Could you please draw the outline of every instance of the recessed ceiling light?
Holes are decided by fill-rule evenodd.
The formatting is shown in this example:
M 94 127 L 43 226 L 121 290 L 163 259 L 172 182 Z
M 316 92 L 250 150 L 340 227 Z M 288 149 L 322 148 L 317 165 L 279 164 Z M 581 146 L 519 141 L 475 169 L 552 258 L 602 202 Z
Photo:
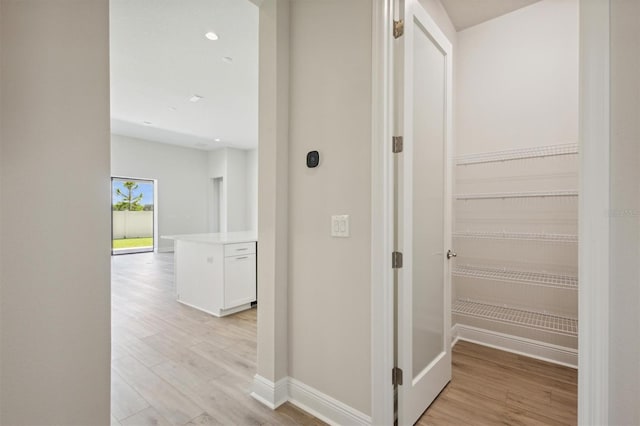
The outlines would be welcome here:
M 221 142 L 221 139 L 219 138 L 214 139 L 215 142 Z
M 222 61 L 229 64 L 233 62 L 233 58 L 231 57 L 226 56 L 222 58 Z
M 149 121 L 144 121 L 143 124 L 147 126 L 151 126 L 153 123 Z
M 193 95 L 193 96 L 189 98 L 189 101 L 193 103 L 199 102 L 199 101 L 203 99 L 203 96 L 197 95 Z
M 205 34 L 205 36 L 206 38 L 212 41 L 218 40 L 219 38 L 217 34 L 211 31 L 210 31 Z

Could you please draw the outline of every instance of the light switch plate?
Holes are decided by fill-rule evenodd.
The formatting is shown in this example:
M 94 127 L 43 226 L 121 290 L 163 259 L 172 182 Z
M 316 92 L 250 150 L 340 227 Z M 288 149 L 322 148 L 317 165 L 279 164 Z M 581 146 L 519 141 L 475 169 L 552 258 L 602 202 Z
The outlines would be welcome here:
M 350 231 L 349 215 L 333 215 L 331 219 L 331 236 L 336 237 L 343 238 L 350 237 Z

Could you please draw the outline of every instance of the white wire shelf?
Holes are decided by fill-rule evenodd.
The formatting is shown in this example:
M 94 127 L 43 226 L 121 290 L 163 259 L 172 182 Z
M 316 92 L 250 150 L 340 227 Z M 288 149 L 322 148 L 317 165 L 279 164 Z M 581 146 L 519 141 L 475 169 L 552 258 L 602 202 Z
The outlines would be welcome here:
M 466 194 L 458 194 L 454 196 L 458 200 L 468 200 L 491 199 L 503 199 L 526 198 L 562 197 L 574 197 L 578 196 L 578 190 L 558 190 L 556 191 L 541 191 L 519 192 L 482 193 Z
M 562 144 L 539 147 L 518 149 L 499 151 L 465 155 L 457 157 L 456 162 L 457 165 L 466 165 L 499 162 L 524 159 L 548 157 L 553 156 L 578 154 L 578 144 L 571 143 L 569 144 Z
M 578 320 L 544 313 L 523 310 L 489 304 L 468 300 L 456 300 L 453 305 L 452 310 L 454 314 L 485 319 L 500 322 L 518 325 L 532 329 L 540 330 L 573 337 L 577 337 L 578 329 Z
M 570 243 L 575 243 L 579 240 L 577 235 L 559 234 L 529 233 L 497 232 L 474 232 L 469 231 L 465 232 L 455 232 L 453 235 L 454 238 L 467 239 L 477 239 L 500 240 L 531 241 Z
M 480 267 L 466 265 L 464 266 L 457 266 L 453 268 L 452 273 L 454 276 L 465 277 L 506 282 L 515 282 L 548 287 L 577 290 L 578 286 L 578 279 L 572 276 L 566 275 L 553 274 L 521 271 L 496 268 Z

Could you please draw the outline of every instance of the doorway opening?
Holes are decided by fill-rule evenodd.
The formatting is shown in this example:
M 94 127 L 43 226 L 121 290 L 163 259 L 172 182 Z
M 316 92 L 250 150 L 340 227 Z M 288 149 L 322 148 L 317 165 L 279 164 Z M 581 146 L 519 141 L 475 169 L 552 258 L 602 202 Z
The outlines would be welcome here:
M 256 270 L 258 159 L 258 5 L 248 0 L 199 0 L 192 2 L 141 0 L 110 0 L 111 168 L 112 175 L 114 247 L 132 239 L 145 238 L 134 256 L 113 256 L 111 260 L 111 411 L 113 424 L 223 424 L 282 423 L 268 408 L 257 405 L 245 387 L 256 372 L 257 345 Z M 140 192 L 145 189 L 157 194 L 153 202 L 153 234 L 116 233 L 125 217 L 145 215 L 146 202 Z M 153 177 L 154 181 L 128 177 Z
M 111 177 L 111 184 L 111 221 L 112 225 L 111 229 L 112 255 L 154 252 L 156 238 L 156 183 L 152 180 L 139 179 L 122 177 Z
M 208 223 L 208 230 L 212 233 L 217 233 L 226 229 L 226 223 L 223 190 L 223 177 L 210 178 L 208 192 L 209 190 Z
M 403 136 L 403 149 L 397 150 L 399 240 L 395 249 L 405 260 L 398 267 L 397 328 L 397 350 L 394 380 L 398 396 L 397 408 L 398 424 L 437 423 L 436 416 L 448 422 L 466 422 L 457 416 L 469 407 L 447 404 L 460 391 L 471 401 L 507 398 L 499 413 L 473 409 L 473 422 L 488 423 L 482 416 L 535 418 L 543 414 L 549 423 L 575 422 L 577 407 L 578 314 L 579 62 L 578 1 L 539 1 L 513 11 L 471 23 L 462 21 L 452 12 L 448 23 L 418 0 L 406 0 L 398 12 L 403 20 L 396 60 L 399 134 Z M 489 368 L 520 368 L 526 363 L 537 366 L 554 380 L 529 389 L 521 383 L 493 384 L 489 393 L 485 382 L 496 379 Z M 441 138 L 443 86 L 454 85 L 453 100 L 444 100 L 455 118 L 444 134 L 455 135 L 455 153 L 420 156 L 420 149 L 436 149 Z M 432 75 L 447 70 L 433 45 L 441 38 L 453 42 L 456 75 L 436 80 L 440 86 L 424 90 Z M 449 222 L 433 231 L 418 226 L 440 223 L 443 219 L 428 210 L 416 215 L 422 197 L 432 209 L 443 195 L 452 208 L 445 216 Z M 534 394 L 563 395 L 563 409 L 531 404 L 528 399 Z M 441 324 L 428 316 L 438 314 L 445 307 L 444 335 L 431 343 L 424 331 Z M 437 158 L 453 170 L 448 184 L 426 174 L 440 172 L 428 163 Z M 419 388 L 427 373 L 444 359 L 449 370 Z M 446 262 L 444 278 L 439 265 L 426 263 L 432 258 Z M 409 173 L 416 162 L 423 166 L 422 177 Z M 432 28 L 446 30 L 446 37 L 426 33 Z M 509 400 L 527 401 L 528 406 L 515 407 Z M 432 282 L 437 292 L 431 296 L 424 291 Z M 507 364 L 515 352 L 521 365 Z M 478 371 L 471 373 L 472 361 L 480 359 Z M 519 371 L 514 377 L 521 382 L 525 372 Z M 443 249 L 441 229 L 447 233 Z M 432 238 L 439 246 L 427 246 Z M 431 108 L 427 101 L 436 103 L 437 109 Z M 422 76 L 416 85 L 414 74 Z

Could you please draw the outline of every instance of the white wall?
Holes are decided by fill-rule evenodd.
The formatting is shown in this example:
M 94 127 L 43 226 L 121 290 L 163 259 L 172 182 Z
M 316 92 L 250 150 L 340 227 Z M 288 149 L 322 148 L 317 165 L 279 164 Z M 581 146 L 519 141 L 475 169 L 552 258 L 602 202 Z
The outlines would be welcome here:
M 640 353 L 638 349 L 640 340 L 640 77 L 640 3 L 636 0 L 612 0 L 610 11 L 611 80 L 610 163 L 611 212 L 610 217 L 610 260 L 609 389 L 609 425 L 640 424 Z
M 290 376 L 366 414 L 371 414 L 370 276 L 371 174 L 371 43 L 372 3 L 367 0 L 331 0 L 321 2 L 295 1 L 291 3 L 289 183 L 289 368 Z M 348 214 L 351 218 L 351 238 L 339 239 L 330 237 L 330 219 L 332 214 Z M 305 163 L 306 153 L 311 150 L 318 150 L 321 156 L 320 167 L 308 169 Z
M 457 155 L 578 142 L 578 106 L 579 62 L 578 0 L 545 0 L 467 29 L 458 33 L 456 112 Z M 456 231 L 576 234 L 578 225 L 578 202 L 576 197 L 521 201 L 516 204 L 503 200 L 484 202 L 455 202 Z M 578 188 L 578 155 L 540 159 L 455 167 L 456 193 L 476 193 L 563 190 Z M 479 265 L 519 270 L 577 275 L 578 263 L 577 245 L 528 245 L 497 241 L 457 239 L 458 265 Z M 508 285 L 492 285 L 467 277 L 453 277 L 454 295 L 458 298 L 575 318 L 578 314 L 578 294 L 574 291 L 561 291 L 545 288 L 527 288 Z M 577 339 L 453 314 L 454 323 L 481 328 L 573 349 L 577 348 Z
M 257 225 L 254 221 L 257 216 L 257 164 L 255 151 L 249 151 L 230 148 L 216 150 L 208 153 L 209 170 L 208 175 L 209 179 L 208 185 L 212 185 L 211 180 L 215 178 L 222 178 L 221 193 L 222 212 L 221 225 L 221 232 L 233 232 L 251 230 L 257 230 Z
M 246 189 L 247 229 L 257 231 L 258 227 L 258 149 L 246 151 Z
M 419 2 L 438 26 L 455 48 L 457 40 L 457 33 L 448 15 L 446 10 L 440 1 L 441 0 L 419 0 Z
M 110 424 L 110 306 L 109 87 L 108 0 L 82 1 L 73 0 L 33 1 L 2 0 L 0 23 L 1 146 L 0 271 L 0 425 L 65 424 Z
M 223 177 L 226 173 L 226 149 L 221 149 L 208 152 L 209 170 L 209 175 L 214 178 Z
M 254 221 L 257 216 L 257 164 L 255 152 L 228 148 L 208 152 L 201 150 L 180 147 L 118 135 L 112 135 L 112 175 L 119 177 L 131 177 L 157 180 L 158 199 L 156 203 L 158 218 L 158 231 L 160 236 L 165 235 L 209 232 L 212 209 L 218 206 L 212 199 L 213 178 L 222 178 L 220 201 L 223 203 L 220 213 L 220 232 L 230 232 L 258 229 Z M 160 239 L 158 242 L 160 251 L 172 250 L 173 242 Z
M 578 142 L 578 0 L 544 0 L 532 5 L 465 30 L 458 33 L 458 49 L 456 68 L 456 117 L 457 155 L 487 151 Z
M 227 228 L 226 187 L 225 183 L 226 169 L 226 155 L 224 149 L 208 152 L 208 179 L 207 184 L 208 208 L 207 217 L 209 225 L 208 232 L 225 232 Z
M 207 203 L 208 155 L 206 151 L 181 147 L 117 135 L 111 135 L 111 176 L 150 179 L 157 179 L 157 195 L 156 206 L 158 218 L 158 236 L 207 232 L 208 227 L 207 218 L 208 205 Z M 158 251 L 169 251 L 173 249 L 173 241 L 158 239 Z
M 222 184 L 226 186 L 227 216 L 227 231 L 231 232 L 248 230 L 248 225 L 247 220 L 249 215 L 247 210 L 246 161 L 246 151 L 227 148 L 226 150 L 227 162 L 226 177 Z

